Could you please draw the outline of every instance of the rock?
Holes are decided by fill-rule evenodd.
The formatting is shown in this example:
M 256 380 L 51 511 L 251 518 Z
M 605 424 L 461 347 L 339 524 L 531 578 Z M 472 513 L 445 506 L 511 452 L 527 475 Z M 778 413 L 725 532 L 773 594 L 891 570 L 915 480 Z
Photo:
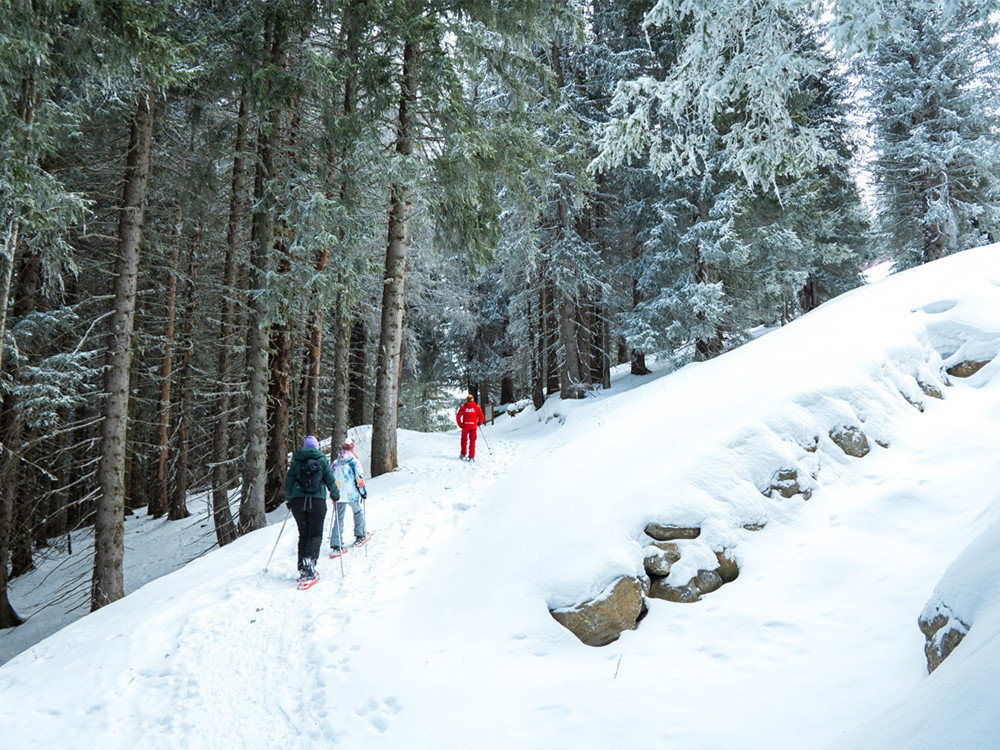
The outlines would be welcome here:
M 756 523 L 752 523 L 744 524 L 743 527 L 745 530 L 752 531 L 758 531 L 763 530 L 766 526 L 766 522 L 762 522 Z
M 688 540 L 697 538 L 701 532 L 700 528 L 694 527 L 680 527 L 672 525 L 663 525 L 656 523 L 649 523 L 645 528 L 645 533 L 657 541 L 666 542 L 676 540 Z
M 775 473 L 771 480 L 769 491 L 763 494 L 773 498 L 775 491 L 785 498 L 791 498 L 797 495 L 802 495 L 804 500 L 809 500 L 812 493 L 811 489 L 803 489 L 799 486 L 797 469 L 782 469 Z
M 700 570 L 685 586 L 674 586 L 667 584 L 665 578 L 655 578 L 651 580 L 649 593 L 651 597 L 679 603 L 689 603 L 699 601 L 702 595 L 718 590 L 725 583 L 717 571 Z
M 933 672 L 963 640 L 969 629 L 968 625 L 959 619 L 952 616 L 950 612 L 943 612 L 939 607 L 934 610 L 934 615 L 928 619 L 922 617 L 918 622 L 921 632 L 925 635 L 926 641 L 924 649 L 929 673 Z
M 720 552 L 716 552 L 716 556 L 719 562 L 719 567 L 717 571 L 723 583 L 729 583 L 735 580 L 739 575 L 739 565 L 729 549 L 724 549 Z
M 943 393 L 937 386 L 918 381 L 918 384 L 924 394 L 930 397 L 938 399 L 943 399 L 944 397 Z
M 644 568 L 649 576 L 656 576 L 665 577 L 670 574 L 672 564 L 676 562 L 680 559 L 680 551 L 676 544 L 669 542 L 661 542 L 653 545 L 658 551 L 646 556 L 644 560 Z
M 867 436 L 861 429 L 855 426 L 840 426 L 830 430 L 829 434 L 831 439 L 844 451 L 846 455 L 859 458 L 863 457 L 870 452 L 870 448 Z
M 586 645 L 601 646 L 611 643 L 618 639 L 624 630 L 634 630 L 647 611 L 643 594 L 643 586 L 639 579 L 631 577 L 623 577 L 597 598 L 574 607 L 550 611 L 553 618 L 568 629 Z
M 900 392 L 908 403 L 922 413 L 926 410 L 922 402 L 911 397 L 905 393 Z
M 964 361 L 949 368 L 945 371 L 950 375 L 961 378 L 966 378 L 973 375 L 989 363 L 990 360 L 984 361 Z

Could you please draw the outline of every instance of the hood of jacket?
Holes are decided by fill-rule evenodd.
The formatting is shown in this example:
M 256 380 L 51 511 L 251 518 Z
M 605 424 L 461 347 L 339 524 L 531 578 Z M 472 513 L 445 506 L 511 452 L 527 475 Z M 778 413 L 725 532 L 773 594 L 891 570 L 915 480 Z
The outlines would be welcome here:
M 304 461 L 311 458 L 321 459 L 326 460 L 326 456 L 321 450 L 310 447 L 303 447 L 293 455 L 292 460 L 297 461 Z

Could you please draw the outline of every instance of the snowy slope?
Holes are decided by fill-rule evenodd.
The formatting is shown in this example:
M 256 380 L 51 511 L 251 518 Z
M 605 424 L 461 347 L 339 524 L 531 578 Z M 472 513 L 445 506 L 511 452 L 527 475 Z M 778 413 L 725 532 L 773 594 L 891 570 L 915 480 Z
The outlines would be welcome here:
M 475 466 L 457 461 L 458 434 L 400 435 L 401 470 L 370 481 L 369 523 L 376 536 L 365 551 L 320 565 L 323 581 L 307 593 L 294 591 L 294 526 L 280 532 L 283 510 L 262 530 L 148 584 L 119 602 L 67 627 L 0 667 L 0 724 L 9 747 L 139 747 L 550 748 L 994 747 L 1000 719 L 993 706 L 1000 673 L 1000 593 L 980 550 L 996 551 L 1000 529 L 995 433 L 1000 420 L 1000 360 L 962 381 L 946 375 L 943 368 L 966 359 L 992 359 L 1000 350 L 1000 248 L 994 246 L 961 254 L 857 290 L 734 352 L 651 381 L 622 376 L 610 392 L 572 404 L 550 400 L 539 414 L 530 409 L 485 430 Z M 552 619 L 548 610 L 592 599 L 620 576 L 642 574 L 646 522 L 701 526 L 670 578 L 680 583 L 725 547 L 740 561 L 740 578 L 693 605 L 653 600 L 640 626 L 604 648 L 587 648 Z M 968 637 L 932 676 L 927 675 L 917 617 L 929 601 L 946 598 L 973 620 Z M 865 458 L 848 458 L 829 438 L 831 428 L 860 426 L 873 442 Z M 812 493 L 810 500 L 763 495 L 778 470 L 795 468 Z M 944 400 L 928 397 L 917 382 L 942 389 Z

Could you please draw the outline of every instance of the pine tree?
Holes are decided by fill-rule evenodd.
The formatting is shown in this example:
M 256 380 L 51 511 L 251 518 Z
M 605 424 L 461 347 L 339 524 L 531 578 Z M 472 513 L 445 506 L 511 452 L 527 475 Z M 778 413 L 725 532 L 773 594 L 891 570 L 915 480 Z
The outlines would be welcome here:
M 122 45 L 126 58 L 136 65 L 139 74 L 126 83 L 132 91 L 134 109 L 131 115 L 130 135 L 125 154 L 124 181 L 119 209 L 117 248 L 114 275 L 114 301 L 105 356 L 103 417 L 100 434 L 100 456 L 97 473 L 99 489 L 95 514 L 95 545 L 94 572 L 91 587 L 91 609 L 95 610 L 123 597 L 123 533 L 125 498 L 126 436 L 128 419 L 135 306 L 151 153 L 157 87 L 176 79 L 170 65 L 179 61 L 170 37 L 159 35 L 157 26 L 163 23 L 167 8 L 147 7 L 142 13 L 115 15 L 112 8 L 105 20 Z
M 896 34 L 880 41 L 863 63 L 876 156 L 873 165 L 881 233 L 890 243 L 901 266 L 929 262 L 953 252 L 997 240 L 1000 218 L 996 202 L 1000 192 L 1000 63 L 994 42 L 1000 26 L 994 19 L 980 19 L 979 9 L 966 4 L 955 13 L 929 12 L 898 0 L 891 5 L 901 25 Z
M 662 31 L 665 43 L 658 48 L 667 74 L 663 81 L 653 78 L 655 67 L 638 76 L 638 88 L 625 81 L 618 86 L 614 108 L 629 100 L 633 109 L 607 126 L 598 165 L 621 164 L 614 150 L 625 145 L 630 129 L 655 128 L 661 140 L 649 152 L 649 167 L 662 175 L 658 181 L 646 180 L 646 228 L 631 235 L 645 238 L 630 265 L 636 279 L 636 304 L 622 315 L 624 336 L 634 350 L 675 352 L 693 344 L 693 357 L 716 357 L 727 344 L 743 342 L 751 327 L 788 320 L 799 312 L 799 291 L 808 286 L 821 266 L 844 273 L 845 288 L 859 281 L 849 267 L 851 238 L 856 241 L 863 226 L 857 192 L 846 189 L 851 148 L 846 134 L 845 87 L 833 73 L 833 62 L 824 56 L 807 19 L 790 14 L 776 4 L 745 9 L 731 20 L 743 32 L 735 37 L 728 28 L 715 41 L 701 38 L 702 31 L 722 22 L 711 7 L 682 18 L 664 14 L 648 16 L 671 24 Z M 692 76 L 704 86 L 711 80 L 729 99 L 726 105 L 677 89 L 678 81 Z M 777 69 L 777 83 L 770 92 L 760 63 L 778 52 L 761 48 L 768 42 L 786 51 L 787 67 Z M 678 97 L 678 108 L 647 109 L 638 90 Z M 771 140 L 763 134 L 774 122 L 785 123 L 786 135 Z M 825 227 L 800 221 L 799 217 L 826 211 Z M 721 69 L 712 67 L 706 55 L 712 52 L 727 62 Z M 805 149 L 806 158 L 800 163 L 796 152 L 780 153 L 781 148 Z M 819 202 L 837 193 L 841 203 Z M 646 162 L 632 165 L 638 173 Z

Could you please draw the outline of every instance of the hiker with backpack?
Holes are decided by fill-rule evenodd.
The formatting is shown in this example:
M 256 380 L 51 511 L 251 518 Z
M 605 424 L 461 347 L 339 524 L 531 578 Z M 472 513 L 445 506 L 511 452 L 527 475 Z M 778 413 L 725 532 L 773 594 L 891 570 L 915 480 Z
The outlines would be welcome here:
M 369 537 L 366 530 L 363 503 L 367 496 L 364 478 L 363 468 L 355 453 L 355 442 L 349 435 L 344 441 L 337 457 L 332 463 L 332 470 L 340 493 L 339 497 L 342 502 L 334 501 L 335 518 L 331 533 L 331 556 L 336 557 L 344 552 L 343 536 L 343 527 L 345 515 L 345 503 L 351 506 L 353 513 L 354 546 L 363 546 Z
M 339 494 L 333 472 L 325 454 L 321 451 L 316 437 L 310 435 L 305 439 L 303 448 L 294 454 L 286 476 L 285 493 L 286 502 L 297 524 L 299 533 L 298 548 L 298 563 L 299 585 L 310 584 L 319 578 L 315 565 L 320 552 L 326 509 L 327 490 L 335 505 L 339 498 Z

